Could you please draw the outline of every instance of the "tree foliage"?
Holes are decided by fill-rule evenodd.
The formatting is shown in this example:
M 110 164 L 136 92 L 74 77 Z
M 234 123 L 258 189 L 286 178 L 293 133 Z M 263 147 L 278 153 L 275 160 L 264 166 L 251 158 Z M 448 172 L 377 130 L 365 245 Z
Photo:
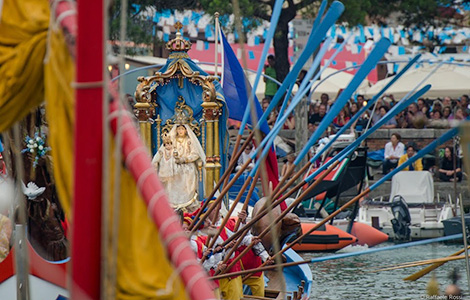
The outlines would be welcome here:
M 346 8 L 340 20 L 352 26 L 359 24 L 368 24 L 388 25 L 392 22 L 403 25 L 407 28 L 419 29 L 425 31 L 429 28 L 443 27 L 456 19 L 455 5 L 469 4 L 470 0 L 341 0 Z M 144 17 L 147 10 L 159 11 L 163 9 L 199 9 L 211 14 L 218 12 L 222 18 L 228 20 L 228 16 L 233 13 L 233 0 L 130 0 L 127 15 L 127 34 L 128 40 L 138 44 L 152 41 L 153 23 Z M 285 0 L 274 38 L 274 48 L 276 59 L 277 78 L 282 81 L 289 71 L 288 46 L 288 23 L 298 15 L 315 19 L 321 0 Z M 240 7 L 241 16 L 244 20 L 244 32 L 257 24 L 257 20 L 270 20 L 275 0 L 238 0 Z M 120 1 L 115 1 L 111 9 L 110 18 L 110 40 L 119 40 Z M 440 38 L 436 35 L 425 41 L 432 47 L 441 43 Z M 225 28 L 224 29 L 232 32 L 235 28 Z M 329 0 L 330 4 L 334 0 Z
M 148 45 L 159 42 L 157 38 L 153 36 L 154 26 L 152 19 L 154 11 L 160 11 L 164 9 L 188 9 L 195 8 L 198 3 L 194 0 L 129 0 L 126 15 L 127 15 L 126 22 L 127 29 L 126 32 L 126 41 L 131 42 L 135 45 L 143 44 Z M 109 11 L 109 39 L 112 41 L 119 41 L 121 29 L 120 24 L 121 15 L 122 11 L 121 6 L 121 1 L 115 0 L 111 5 Z M 126 54 L 136 54 L 137 47 L 126 47 Z M 119 47 L 115 42 L 113 45 L 113 49 L 115 53 L 119 53 Z

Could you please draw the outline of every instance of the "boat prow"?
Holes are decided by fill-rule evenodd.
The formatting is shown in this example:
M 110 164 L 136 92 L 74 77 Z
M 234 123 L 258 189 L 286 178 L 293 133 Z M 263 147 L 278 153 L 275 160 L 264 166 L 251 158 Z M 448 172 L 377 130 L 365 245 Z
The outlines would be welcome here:
M 355 243 L 359 240 L 354 236 L 334 226 L 327 224 L 325 224 L 307 236 L 303 239 L 301 244 L 294 245 L 293 249 L 297 251 L 332 252 L 339 250 L 351 244 Z M 302 227 L 302 231 L 306 232 L 317 224 L 313 222 L 305 222 L 303 221 L 301 225 Z

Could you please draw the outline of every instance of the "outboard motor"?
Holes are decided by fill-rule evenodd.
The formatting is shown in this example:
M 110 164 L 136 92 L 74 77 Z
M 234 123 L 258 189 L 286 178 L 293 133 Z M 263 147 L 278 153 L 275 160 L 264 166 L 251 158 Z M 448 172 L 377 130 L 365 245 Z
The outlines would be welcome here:
M 411 217 L 409 211 L 408 206 L 404 198 L 399 195 L 395 195 L 391 203 L 391 209 L 393 214 L 395 218 L 391 220 L 396 240 L 402 241 L 406 241 L 410 240 L 410 233 L 411 231 L 409 227 L 411 222 Z

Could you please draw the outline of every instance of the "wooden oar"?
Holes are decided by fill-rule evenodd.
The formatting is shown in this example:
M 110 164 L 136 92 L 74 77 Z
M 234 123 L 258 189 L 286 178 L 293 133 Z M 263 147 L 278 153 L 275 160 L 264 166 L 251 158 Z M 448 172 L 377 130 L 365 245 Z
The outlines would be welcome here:
M 321 174 L 320 178 L 319 178 L 308 187 L 290 206 L 286 209 L 268 226 L 258 235 L 258 238 L 263 238 L 271 229 L 274 226 L 284 218 L 291 210 L 297 206 L 297 205 L 303 198 L 306 195 L 312 190 L 320 183 L 321 183 L 326 176 L 335 168 L 339 161 L 337 161 L 330 166 L 325 172 Z M 235 258 L 233 260 L 227 268 L 227 270 L 234 266 L 236 262 L 242 258 L 248 251 L 250 251 L 255 244 L 253 242 L 248 246 Z M 239 238 L 240 240 L 243 236 Z M 264 266 L 265 264 L 261 265 Z
M 310 167 L 311 163 L 310 161 L 309 161 L 287 182 L 287 184 L 283 185 L 283 184 L 287 179 L 285 178 L 289 177 L 286 175 L 281 181 L 273 192 L 273 198 L 275 199 L 284 193 L 289 187 L 293 185 L 298 178 Z M 302 186 L 307 183 L 303 182 L 302 181 Z M 293 170 L 294 169 L 289 170 L 292 172 Z
M 242 208 L 242 211 L 247 211 L 247 210 L 249 203 L 249 198 L 250 200 L 253 193 L 260 175 L 260 169 L 258 169 L 258 170 L 256 173 L 252 183 L 245 199 L 245 201 Z M 236 224 L 234 228 L 234 232 L 237 232 L 241 223 L 241 220 L 239 219 L 238 218 Z
M 210 194 L 206 199 L 211 199 L 215 194 L 225 180 L 230 175 L 232 170 L 237 164 L 238 159 L 241 155 L 248 144 L 247 140 L 248 141 L 252 139 L 254 135 L 254 131 L 252 131 L 245 142 L 242 146 L 240 150 L 234 156 L 226 170 L 223 174 Z M 193 230 L 195 226 L 197 221 L 201 215 L 205 208 L 207 208 L 209 201 L 206 201 L 203 205 L 190 225 L 189 229 Z M 246 169 L 251 161 L 249 160 L 242 166 L 242 170 Z M 234 181 L 240 176 L 242 172 L 238 172 L 239 174 Z M 228 189 L 225 190 L 228 191 Z
M 292 262 L 280 264 L 261 267 L 254 269 L 250 269 L 231 273 L 227 273 L 210 277 L 210 279 L 216 280 L 229 277 L 235 276 L 239 276 L 249 274 L 258 273 L 256 272 L 266 271 L 281 267 L 281 268 L 286 267 L 295 266 L 303 264 L 307 264 L 310 263 L 310 260 L 301 260 L 303 261 Z
M 449 261 L 459 260 L 461 259 L 465 259 L 465 255 L 460 255 L 462 256 L 453 256 L 440 258 L 427 260 L 423 261 L 419 261 L 414 263 L 411 263 L 407 265 L 394 267 L 387 268 L 371 271 L 369 272 L 376 272 L 393 270 L 398 269 L 413 267 L 436 263 L 445 263 Z
M 236 198 L 232 204 L 230 208 L 219 227 L 216 233 L 213 237 L 211 242 L 208 244 L 210 249 L 213 247 L 218 237 L 224 228 L 232 214 L 238 203 L 241 199 L 247 187 L 250 183 L 252 179 L 252 178 L 248 176 L 246 180 L 238 194 Z M 213 220 L 213 224 L 215 224 L 215 220 Z M 203 257 L 203 262 L 205 259 L 205 257 Z M 208 235 L 208 239 L 210 238 Z
M 447 262 L 440 262 L 438 263 L 434 263 L 434 264 L 423 269 L 405 278 L 404 279 L 404 280 L 411 281 L 415 281 L 422 277 L 441 266 Z M 455 257 L 461 254 L 465 251 L 465 248 L 462 249 L 448 256 L 449 257 Z

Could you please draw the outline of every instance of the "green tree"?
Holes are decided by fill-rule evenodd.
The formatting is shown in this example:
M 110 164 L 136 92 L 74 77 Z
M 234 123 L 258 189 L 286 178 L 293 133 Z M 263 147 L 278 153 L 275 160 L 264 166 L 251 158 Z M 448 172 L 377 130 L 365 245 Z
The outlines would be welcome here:
M 137 45 L 147 45 L 150 51 L 151 45 L 159 44 L 163 43 L 153 36 L 154 29 L 153 16 L 155 11 L 160 11 L 164 9 L 187 9 L 196 8 L 197 2 L 193 0 L 129 0 L 126 15 L 127 26 L 126 35 L 126 41 L 132 43 L 133 47 L 126 47 L 126 54 L 136 54 Z M 121 1 L 116 0 L 112 2 L 109 11 L 109 38 L 113 45 L 113 49 L 115 53 L 119 53 L 119 47 L 118 43 L 112 43 L 120 40 L 120 22 L 122 10 L 121 7 Z

